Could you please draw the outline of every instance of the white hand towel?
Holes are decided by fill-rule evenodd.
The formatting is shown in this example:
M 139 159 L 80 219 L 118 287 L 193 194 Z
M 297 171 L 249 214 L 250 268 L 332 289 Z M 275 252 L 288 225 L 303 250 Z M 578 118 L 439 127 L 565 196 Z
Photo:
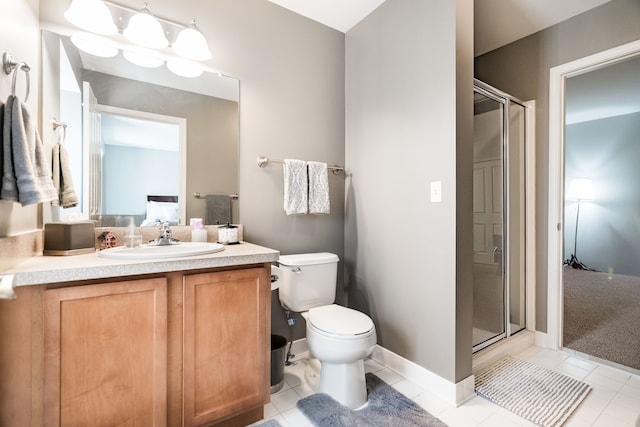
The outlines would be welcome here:
M 283 163 L 284 189 L 284 209 L 287 215 L 304 214 L 308 213 L 308 185 L 307 166 L 305 161 L 292 159 L 285 159 Z
M 15 275 L 11 274 L 10 274 L 0 276 L 0 299 L 5 299 L 9 300 L 16 299 L 16 295 L 14 291 L 13 280 Z
M 309 214 L 330 214 L 330 204 L 328 180 L 328 171 L 326 163 L 309 161 L 308 163 L 309 185 Z
M 52 166 L 53 184 L 57 194 L 56 198 L 53 202 L 53 206 L 60 206 L 64 208 L 70 208 L 78 205 L 78 198 L 74 189 L 67 151 L 60 139 L 53 147 Z

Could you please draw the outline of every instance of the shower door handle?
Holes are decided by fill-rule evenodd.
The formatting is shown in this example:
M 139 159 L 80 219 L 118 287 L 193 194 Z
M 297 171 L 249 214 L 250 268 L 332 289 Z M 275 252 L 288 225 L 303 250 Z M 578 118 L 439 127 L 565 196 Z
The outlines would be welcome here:
M 493 259 L 494 263 L 497 263 L 501 261 L 502 259 L 502 252 L 501 248 L 496 246 L 496 247 L 493 248 Z

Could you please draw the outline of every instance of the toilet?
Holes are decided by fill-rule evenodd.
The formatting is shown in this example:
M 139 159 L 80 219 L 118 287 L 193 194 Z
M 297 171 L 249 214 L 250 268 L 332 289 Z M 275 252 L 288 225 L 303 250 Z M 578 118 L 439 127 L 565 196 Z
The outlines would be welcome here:
M 364 359 L 370 355 L 377 342 L 375 327 L 372 320 L 365 314 L 356 310 L 333 304 L 335 300 L 338 256 L 334 254 L 324 252 L 280 256 L 278 266 L 273 267 L 272 275 L 278 276 L 277 284 L 281 304 L 285 309 L 301 313 L 306 322 L 306 332 L 307 344 L 312 355 L 319 360 L 321 365 L 320 374 L 319 392 L 326 393 L 345 406 L 354 410 L 366 404 L 367 400 L 364 365 Z

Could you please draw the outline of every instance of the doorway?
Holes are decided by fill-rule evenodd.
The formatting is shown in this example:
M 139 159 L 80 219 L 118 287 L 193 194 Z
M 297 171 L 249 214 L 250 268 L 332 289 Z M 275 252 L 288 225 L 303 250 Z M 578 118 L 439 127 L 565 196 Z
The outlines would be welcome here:
M 552 68 L 550 74 L 549 129 L 549 209 L 548 246 L 548 317 L 547 338 L 549 347 L 555 349 L 565 348 L 565 289 L 563 285 L 564 274 L 563 262 L 570 251 L 574 257 L 577 251 L 584 264 L 596 270 L 605 270 L 598 273 L 604 275 L 604 282 L 610 284 L 609 276 L 615 279 L 615 272 L 620 270 L 622 263 L 609 271 L 610 262 L 600 265 L 601 259 L 591 258 L 585 246 L 581 246 L 590 233 L 596 233 L 613 229 L 602 222 L 603 218 L 600 214 L 611 208 L 603 205 L 607 198 L 612 196 L 610 189 L 602 193 L 603 178 L 596 176 L 585 176 L 585 170 L 591 175 L 602 172 L 602 169 L 594 165 L 580 172 L 580 177 L 593 179 L 595 201 L 590 204 L 582 204 L 590 209 L 577 210 L 578 201 L 569 199 L 565 201 L 565 177 L 568 185 L 572 178 L 578 178 L 575 167 L 570 171 L 565 164 L 567 160 L 566 150 L 567 126 L 573 119 L 567 120 L 565 113 L 567 82 L 569 78 L 582 75 L 592 71 L 600 70 L 610 65 L 620 63 L 640 54 L 640 41 L 636 41 L 565 64 Z M 598 220 L 598 224 L 587 227 L 587 221 L 590 216 Z M 600 237 L 599 246 L 604 246 L 610 242 Z M 614 185 L 610 187 L 619 193 L 620 185 Z M 625 239 L 634 239 L 627 233 L 622 233 Z M 569 239 L 569 247 L 565 249 L 565 239 Z M 600 310 L 604 304 L 601 300 L 597 306 Z M 591 313 L 591 310 L 580 310 L 584 313 Z M 611 158 L 605 164 L 612 165 Z M 579 212 L 580 228 L 578 228 L 578 213 Z M 584 285 L 582 277 L 580 282 Z
M 103 226 L 149 225 L 146 217 L 148 205 L 146 196 L 153 195 L 178 196 L 178 214 L 177 223 L 184 224 L 186 213 L 186 181 L 184 172 L 186 168 L 186 119 L 124 108 L 98 104 L 89 84 L 84 82 L 84 157 L 84 172 L 88 184 L 85 196 L 85 210 L 90 218 Z M 137 182 L 137 186 L 131 186 L 130 182 Z
M 474 80 L 473 239 L 473 329 L 472 344 L 474 353 L 526 328 L 525 225 L 525 197 L 526 191 L 525 168 L 526 132 L 525 103 L 478 80 Z

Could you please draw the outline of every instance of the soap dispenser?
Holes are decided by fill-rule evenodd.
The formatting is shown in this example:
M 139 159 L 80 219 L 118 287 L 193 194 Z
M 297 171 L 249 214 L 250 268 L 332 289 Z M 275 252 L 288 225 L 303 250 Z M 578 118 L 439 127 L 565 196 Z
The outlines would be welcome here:
M 126 247 L 130 247 L 132 248 L 141 246 L 142 240 L 142 236 L 138 233 L 136 231 L 133 219 L 131 219 L 128 229 L 128 232 L 124 239 Z
M 191 242 L 207 242 L 207 231 L 204 227 L 203 218 L 190 218 L 190 224 L 192 228 L 191 233 Z

